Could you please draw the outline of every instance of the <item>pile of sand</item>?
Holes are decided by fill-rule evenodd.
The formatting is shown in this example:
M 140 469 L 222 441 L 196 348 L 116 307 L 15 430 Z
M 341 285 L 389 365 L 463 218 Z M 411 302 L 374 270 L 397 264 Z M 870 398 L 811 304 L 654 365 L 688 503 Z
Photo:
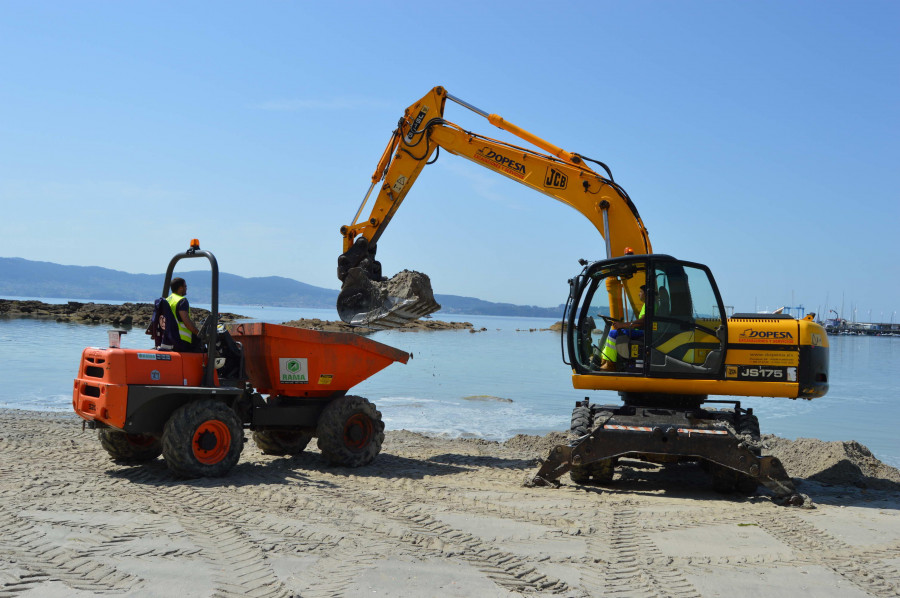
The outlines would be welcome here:
M 553 448 L 559 445 L 567 444 L 569 440 L 567 432 L 552 432 L 542 436 L 538 436 L 519 434 L 505 441 L 502 445 L 507 449 L 521 453 L 524 457 L 531 458 L 538 458 L 542 459 L 547 458 Z
M 836 441 L 828 442 L 804 437 L 793 441 L 766 434 L 762 439 L 764 448 L 762 453 L 777 457 L 782 463 L 790 476 L 832 485 L 851 486 L 888 490 L 900 490 L 900 470 L 885 464 L 873 456 L 868 448 L 855 441 Z

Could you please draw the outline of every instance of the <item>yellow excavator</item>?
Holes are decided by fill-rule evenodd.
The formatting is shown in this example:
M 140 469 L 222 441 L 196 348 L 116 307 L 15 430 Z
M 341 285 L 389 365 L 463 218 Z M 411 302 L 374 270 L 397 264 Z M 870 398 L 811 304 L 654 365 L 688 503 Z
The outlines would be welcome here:
M 343 284 L 336 308 L 344 322 L 377 329 L 399 326 L 438 310 L 427 275 L 404 271 L 388 281 L 375 257 L 377 242 L 424 167 L 436 160 L 441 149 L 467 159 L 573 207 L 591 221 L 605 241 L 606 259 L 594 262 L 580 261 L 582 272 L 569 281 L 570 291 L 563 316 L 565 361 L 573 370 L 573 386 L 578 389 L 619 391 L 622 404 L 598 405 L 585 398 L 572 410 L 571 443 L 554 448 L 527 485 L 559 485 L 558 478 L 568 472 L 575 483 L 610 483 L 619 457 L 636 458 L 656 463 L 697 461 L 711 473 L 716 490 L 752 493 L 761 483 L 787 504 L 804 503 L 778 459 L 762 455 L 758 418 L 736 400 L 710 400 L 709 396 L 753 396 L 813 399 L 828 391 L 828 340 L 824 328 L 810 317 L 800 320 L 781 314 L 727 314 L 715 280 L 706 266 L 654 253 L 637 208 L 604 163 L 557 147 L 494 114 L 489 114 L 437 87 L 405 110 L 372 176 L 372 183 L 350 225 L 342 226 L 343 251 L 338 260 L 338 276 Z M 537 149 L 526 148 L 471 132 L 443 119 L 447 99 L 473 111 Z M 366 218 L 360 219 L 374 191 L 376 198 Z

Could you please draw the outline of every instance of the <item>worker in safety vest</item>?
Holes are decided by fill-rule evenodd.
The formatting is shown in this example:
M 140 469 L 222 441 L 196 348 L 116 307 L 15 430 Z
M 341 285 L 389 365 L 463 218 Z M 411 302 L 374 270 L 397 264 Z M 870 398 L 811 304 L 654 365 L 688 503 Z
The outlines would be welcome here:
M 191 319 L 189 302 L 185 296 L 187 291 L 187 286 L 184 278 L 176 277 L 170 284 L 171 293 L 166 299 L 175 317 L 178 327 L 178 339 L 175 344 L 174 350 L 184 352 L 199 351 L 199 330 Z
M 646 301 L 646 285 L 641 285 L 639 292 L 639 298 L 642 303 L 637 319 L 629 322 L 614 322 L 602 350 L 602 358 L 600 368 L 603 371 L 617 371 L 616 363 L 618 356 L 616 348 L 616 338 L 622 335 L 626 335 L 633 339 L 642 338 L 644 334 L 644 329 Z

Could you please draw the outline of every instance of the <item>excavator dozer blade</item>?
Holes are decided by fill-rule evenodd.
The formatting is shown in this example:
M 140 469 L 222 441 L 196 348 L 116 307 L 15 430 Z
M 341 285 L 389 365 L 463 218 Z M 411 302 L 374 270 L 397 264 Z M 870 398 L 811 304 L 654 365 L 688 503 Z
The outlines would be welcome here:
M 440 309 L 440 305 L 435 301 L 428 276 L 421 273 L 405 270 L 386 281 L 378 282 L 371 280 L 361 268 L 352 268 L 347 273 L 337 303 L 338 314 L 341 320 L 351 325 L 376 329 L 399 328 Z

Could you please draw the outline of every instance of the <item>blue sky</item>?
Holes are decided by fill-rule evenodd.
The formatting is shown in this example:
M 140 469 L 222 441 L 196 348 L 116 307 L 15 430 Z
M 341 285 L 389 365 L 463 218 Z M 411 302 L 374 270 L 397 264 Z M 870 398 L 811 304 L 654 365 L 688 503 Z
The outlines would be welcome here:
M 888 320 L 900 306 L 896 166 L 900 160 L 900 2 L 602 2 L 456 2 L 433 5 L 409 2 L 0 2 L 0 199 L 7 213 L 0 223 L 0 255 L 155 274 L 194 236 L 217 255 L 222 270 L 245 276 L 279 275 L 334 289 L 341 225 L 350 222 L 369 184 L 369 178 L 402 110 L 437 85 L 564 148 L 606 162 L 638 207 L 656 251 L 710 265 L 727 304 L 742 312 L 800 303 L 813 312 L 826 306 L 862 320 Z M 431 274 L 436 292 L 547 306 L 562 303 L 579 258 L 604 258 L 603 240 L 581 214 L 479 166 L 446 153 L 421 176 L 378 246 L 386 274 L 410 268 Z M 446 118 L 478 133 L 507 138 L 475 114 L 449 103 Z

